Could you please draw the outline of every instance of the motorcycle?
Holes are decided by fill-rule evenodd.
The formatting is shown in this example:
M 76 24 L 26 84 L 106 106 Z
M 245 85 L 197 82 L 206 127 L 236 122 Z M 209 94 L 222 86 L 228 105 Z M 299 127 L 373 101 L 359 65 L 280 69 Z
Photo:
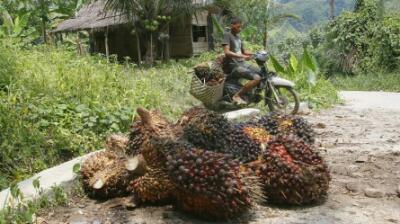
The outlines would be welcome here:
M 269 56 L 266 51 L 261 51 L 256 53 L 252 56 L 259 68 L 259 74 L 262 78 L 260 84 L 251 91 L 247 93 L 242 97 L 247 103 L 244 107 L 247 107 L 252 104 L 257 104 L 264 100 L 264 105 L 267 105 L 270 111 L 276 111 L 285 114 L 289 114 L 293 115 L 297 113 L 299 108 L 299 94 L 294 89 L 295 84 L 288 80 L 279 77 L 278 74 L 268 71 L 266 66 Z M 239 80 L 226 80 L 224 87 L 223 96 L 214 107 L 218 110 L 230 110 L 242 108 L 243 106 L 236 104 L 232 99 L 233 95 L 237 93 L 243 86 Z

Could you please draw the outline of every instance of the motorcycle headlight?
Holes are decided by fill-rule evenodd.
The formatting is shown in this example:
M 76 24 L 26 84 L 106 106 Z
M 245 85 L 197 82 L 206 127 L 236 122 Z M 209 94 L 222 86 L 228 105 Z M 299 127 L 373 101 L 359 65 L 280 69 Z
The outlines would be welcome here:
M 257 52 L 255 58 L 260 61 L 267 61 L 268 59 L 268 52 L 263 50 L 264 51 Z

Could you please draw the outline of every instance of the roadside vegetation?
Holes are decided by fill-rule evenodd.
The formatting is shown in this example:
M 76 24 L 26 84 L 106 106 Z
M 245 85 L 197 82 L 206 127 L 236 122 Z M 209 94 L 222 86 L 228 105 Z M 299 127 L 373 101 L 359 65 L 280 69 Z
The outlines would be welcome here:
M 341 90 L 358 91 L 377 91 L 396 92 L 400 92 L 400 73 L 368 73 L 370 74 L 358 75 L 339 75 L 333 76 L 330 80 L 336 87 Z

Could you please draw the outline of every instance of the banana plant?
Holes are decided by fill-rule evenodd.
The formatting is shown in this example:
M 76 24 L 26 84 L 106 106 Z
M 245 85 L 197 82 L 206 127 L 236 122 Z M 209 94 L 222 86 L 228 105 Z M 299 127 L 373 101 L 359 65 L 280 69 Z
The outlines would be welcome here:
M 21 16 L 16 16 L 13 19 L 6 9 L 2 9 L 0 12 L 3 23 L 0 27 L 0 37 L 8 36 L 9 37 L 17 37 L 21 36 L 23 31 L 27 24 L 28 23 L 29 15 L 26 14 Z
M 305 79 L 307 83 L 310 87 L 315 86 L 317 81 L 317 76 L 319 72 L 318 66 L 315 59 L 310 54 L 305 47 L 301 58 L 297 58 L 294 54 L 290 54 L 290 56 L 287 64 L 283 65 L 273 56 L 270 57 L 269 64 L 268 68 L 278 73 L 279 74 L 283 74 L 287 76 L 291 79 L 297 81 L 295 82 L 301 81 Z

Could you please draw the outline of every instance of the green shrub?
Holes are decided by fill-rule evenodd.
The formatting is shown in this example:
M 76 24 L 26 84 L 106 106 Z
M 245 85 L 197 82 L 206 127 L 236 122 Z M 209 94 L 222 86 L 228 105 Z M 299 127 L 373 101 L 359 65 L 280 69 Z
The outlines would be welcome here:
M 338 103 L 340 100 L 338 96 L 336 88 L 321 74 L 317 62 L 313 56 L 308 52 L 307 48 L 304 48 L 301 57 L 297 57 L 293 54 L 290 54 L 286 64 L 282 64 L 272 56 L 269 65 L 270 70 L 276 71 L 280 75 L 292 80 L 296 83 L 296 90 L 299 91 L 301 100 L 316 108 L 325 108 Z
M 317 48 L 317 57 L 324 71 L 329 74 L 334 74 L 339 72 L 346 73 L 364 73 L 368 72 L 393 71 L 399 68 L 400 60 L 400 14 L 389 13 L 388 15 L 382 16 L 376 0 L 366 0 L 361 8 L 353 12 L 345 12 L 325 27 L 324 31 L 316 29 L 311 34 L 313 46 Z

